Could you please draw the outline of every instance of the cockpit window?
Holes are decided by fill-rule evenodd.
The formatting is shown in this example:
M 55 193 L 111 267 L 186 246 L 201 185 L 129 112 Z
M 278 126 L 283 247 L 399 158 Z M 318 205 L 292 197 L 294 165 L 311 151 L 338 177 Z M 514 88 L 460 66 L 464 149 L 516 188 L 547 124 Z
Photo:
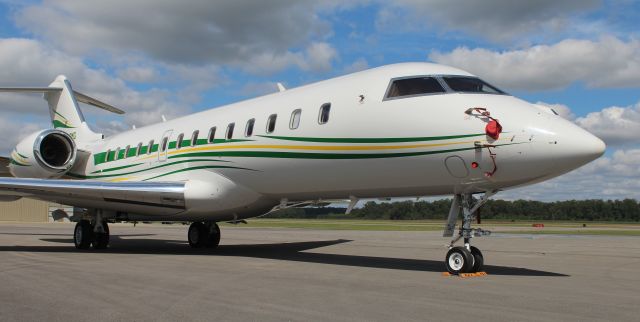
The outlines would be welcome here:
M 445 81 L 445 82 L 454 92 L 473 93 L 506 94 L 502 91 L 493 86 L 492 86 L 478 78 L 473 77 L 455 76 L 445 76 L 441 78 Z
M 443 93 L 446 91 L 434 77 L 419 77 L 417 78 L 411 78 L 394 80 L 388 89 L 386 99 L 408 96 L 431 94 L 439 93 Z

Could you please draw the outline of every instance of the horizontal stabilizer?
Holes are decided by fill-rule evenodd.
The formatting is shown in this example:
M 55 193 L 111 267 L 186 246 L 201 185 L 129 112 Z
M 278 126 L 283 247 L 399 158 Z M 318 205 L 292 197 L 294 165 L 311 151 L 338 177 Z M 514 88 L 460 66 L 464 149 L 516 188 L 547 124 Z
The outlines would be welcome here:
M 1 89 L 0 87 L 0 92 L 26 93 L 42 93 L 55 92 L 62 91 L 62 88 L 54 87 L 2 87 Z
M 120 114 L 124 114 L 125 112 L 124 111 L 113 106 L 105 103 L 98 100 L 76 91 L 73 91 L 74 94 L 77 101 L 94 106 L 113 113 Z
M 124 111 L 109 104 L 103 102 L 74 90 L 73 93 L 77 101 L 114 113 L 119 114 L 124 114 Z M 63 88 L 57 87 L 0 87 L 0 92 L 27 93 L 47 93 L 58 92 L 63 90 Z

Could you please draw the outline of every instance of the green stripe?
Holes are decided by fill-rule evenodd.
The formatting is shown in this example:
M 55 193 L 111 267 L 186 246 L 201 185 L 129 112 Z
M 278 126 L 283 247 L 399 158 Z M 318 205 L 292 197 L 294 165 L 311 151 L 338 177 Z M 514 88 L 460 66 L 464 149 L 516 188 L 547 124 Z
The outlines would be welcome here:
M 98 170 L 91 172 L 92 174 L 97 173 L 101 173 L 114 171 L 129 168 L 134 167 L 145 163 L 137 163 L 135 164 L 134 164 L 122 166 L 117 167 Z
M 464 138 L 487 135 L 484 133 L 479 133 L 477 134 L 456 135 L 450 136 L 418 137 L 390 138 L 330 138 L 308 137 L 273 136 L 269 136 L 257 135 L 261 137 L 275 139 L 292 141 L 311 142 L 336 143 L 390 143 L 411 142 L 432 141 Z
M 465 148 L 445 150 L 402 153 L 367 154 L 362 154 L 346 153 L 342 154 L 334 153 L 315 153 L 293 152 L 275 152 L 253 151 L 210 152 L 203 152 L 187 153 L 179 155 L 169 156 L 170 159 L 174 158 L 214 156 L 227 157 L 243 157 L 266 158 L 280 158 L 303 159 L 363 159 L 386 158 L 408 157 L 453 152 L 471 150 L 476 149 L 476 147 Z
M 112 177 L 123 176 L 140 173 L 152 170 L 169 166 L 182 163 L 189 162 L 230 162 L 222 160 L 200 159 L 195 159 L 193 160 L 182 160 L 174 162 L 168 163 L 164 163 L 154 167 L 133 171 L 121 173 L 101 175 L 85 175 L 74 173 L 69 173 L 68 175 L 76 178 L 89 179 L 107 178 Z
M 28 164 L 24 164 L 17 161 L 13 159 L 10 159 L 10 164 L 13 164 L 19 166 L 31 166 Z
M 177 170 L 158 175 L 147 179 L 142 180 L 146 181 L 155 179 L 177 173 L 196 170 L 205 169 L 216 169 L 220 168 L 231 169 L 237 169 L 242 170 L 257 171 L 257 170 L 239 167 L 225 166 L 198 166 L 194 167 L 191 167 Z
M 60 121 L 56 120 L 54 120 L 52 121 L 54 128 L 74 128 L 76 127 L 69 126 Z
M 19 153 L 16 151 L 16 154 L 21 157 L 25 159 L 29 158 L 28 157 Z
M 98 165 L 107 162 L 115 161 L 115 152 L 116 146 L 107 157 L 106 152 L 101 152 L 93 154 L 94 160 L 94 165 Z M 196 145 L 199 146 L 201 145 L 231 143 L 242 142 L 254 141 L 253 140 L 241 139 L 233 139 L 229 140 L 223 139 L 216 139 L 210 144 L 207 139 L 198 139 Z M 140 153 L 141 156 L 149 153 L 148 151 L 149 147 L 148 145 L 142 145 Z M 134 156 L 135 150 L 137 147 L 137 143 L 135 146 L 131 144 L 132 148 L 130 150 L 128 157 Z M 154 144 L 151 148 L 151 153 L 157 152 L 159 149 L 159 144 Z M 168 142 L 168 149 L 174 149 L 176 146 L 176 141 Z M 190 140 L 183 140 L 184 143 L 183 147 L 190 144 Z M 125 153 L 121 151 L 121 157 Z

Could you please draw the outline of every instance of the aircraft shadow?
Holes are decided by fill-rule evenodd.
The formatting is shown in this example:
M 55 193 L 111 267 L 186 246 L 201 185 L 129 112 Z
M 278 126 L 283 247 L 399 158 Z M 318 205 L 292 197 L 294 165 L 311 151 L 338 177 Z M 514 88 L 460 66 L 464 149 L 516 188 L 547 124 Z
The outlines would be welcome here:
M 319 241 L 266 244 L 228 245 L 221 245 L 215 249 L 194 249 L 187 247 L 186 242 L 149 239 L 131 239 L 123 237 L 150 236 L 148 235 L 124 235 L 120 236 L 112 235 L 109 249 L 103 250 L 88 250 L 84 251 L 91 253 L 178 255 L 204 255 L 259 258 L 266 259 L 360 267 L 400 270 L 436 272 L 444 272 L 444 266 L 443 261 L 354 255 L 332 254 L 305 252 L 310 250 L 350 242 L 351 240 L 343 239 Z M 0 246 L 0 252 L 13 252 L 74 253 L 78 252 L 72 244 L 72 238 L 47 238 L 40 240 L 52 243 L 64 243 L 66 246 Z M 491 275 L 566 277 L 570 275 L 558 273 L 516 267 L 485 265 L 485 271 Z

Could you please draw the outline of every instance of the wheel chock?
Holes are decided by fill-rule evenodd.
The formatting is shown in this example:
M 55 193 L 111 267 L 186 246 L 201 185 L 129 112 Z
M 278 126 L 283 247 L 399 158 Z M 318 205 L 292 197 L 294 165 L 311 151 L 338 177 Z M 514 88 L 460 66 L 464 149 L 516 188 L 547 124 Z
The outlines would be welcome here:
M 447 277 L 453 276 L 457 276 L 461 278 L 480 277 L 487 276 L 489 275 L 485 272 L 467 273 L 461 273 L 457 275 L 452 274 L 448 272 L 444 272 L 443 271 L 442 276 Z

